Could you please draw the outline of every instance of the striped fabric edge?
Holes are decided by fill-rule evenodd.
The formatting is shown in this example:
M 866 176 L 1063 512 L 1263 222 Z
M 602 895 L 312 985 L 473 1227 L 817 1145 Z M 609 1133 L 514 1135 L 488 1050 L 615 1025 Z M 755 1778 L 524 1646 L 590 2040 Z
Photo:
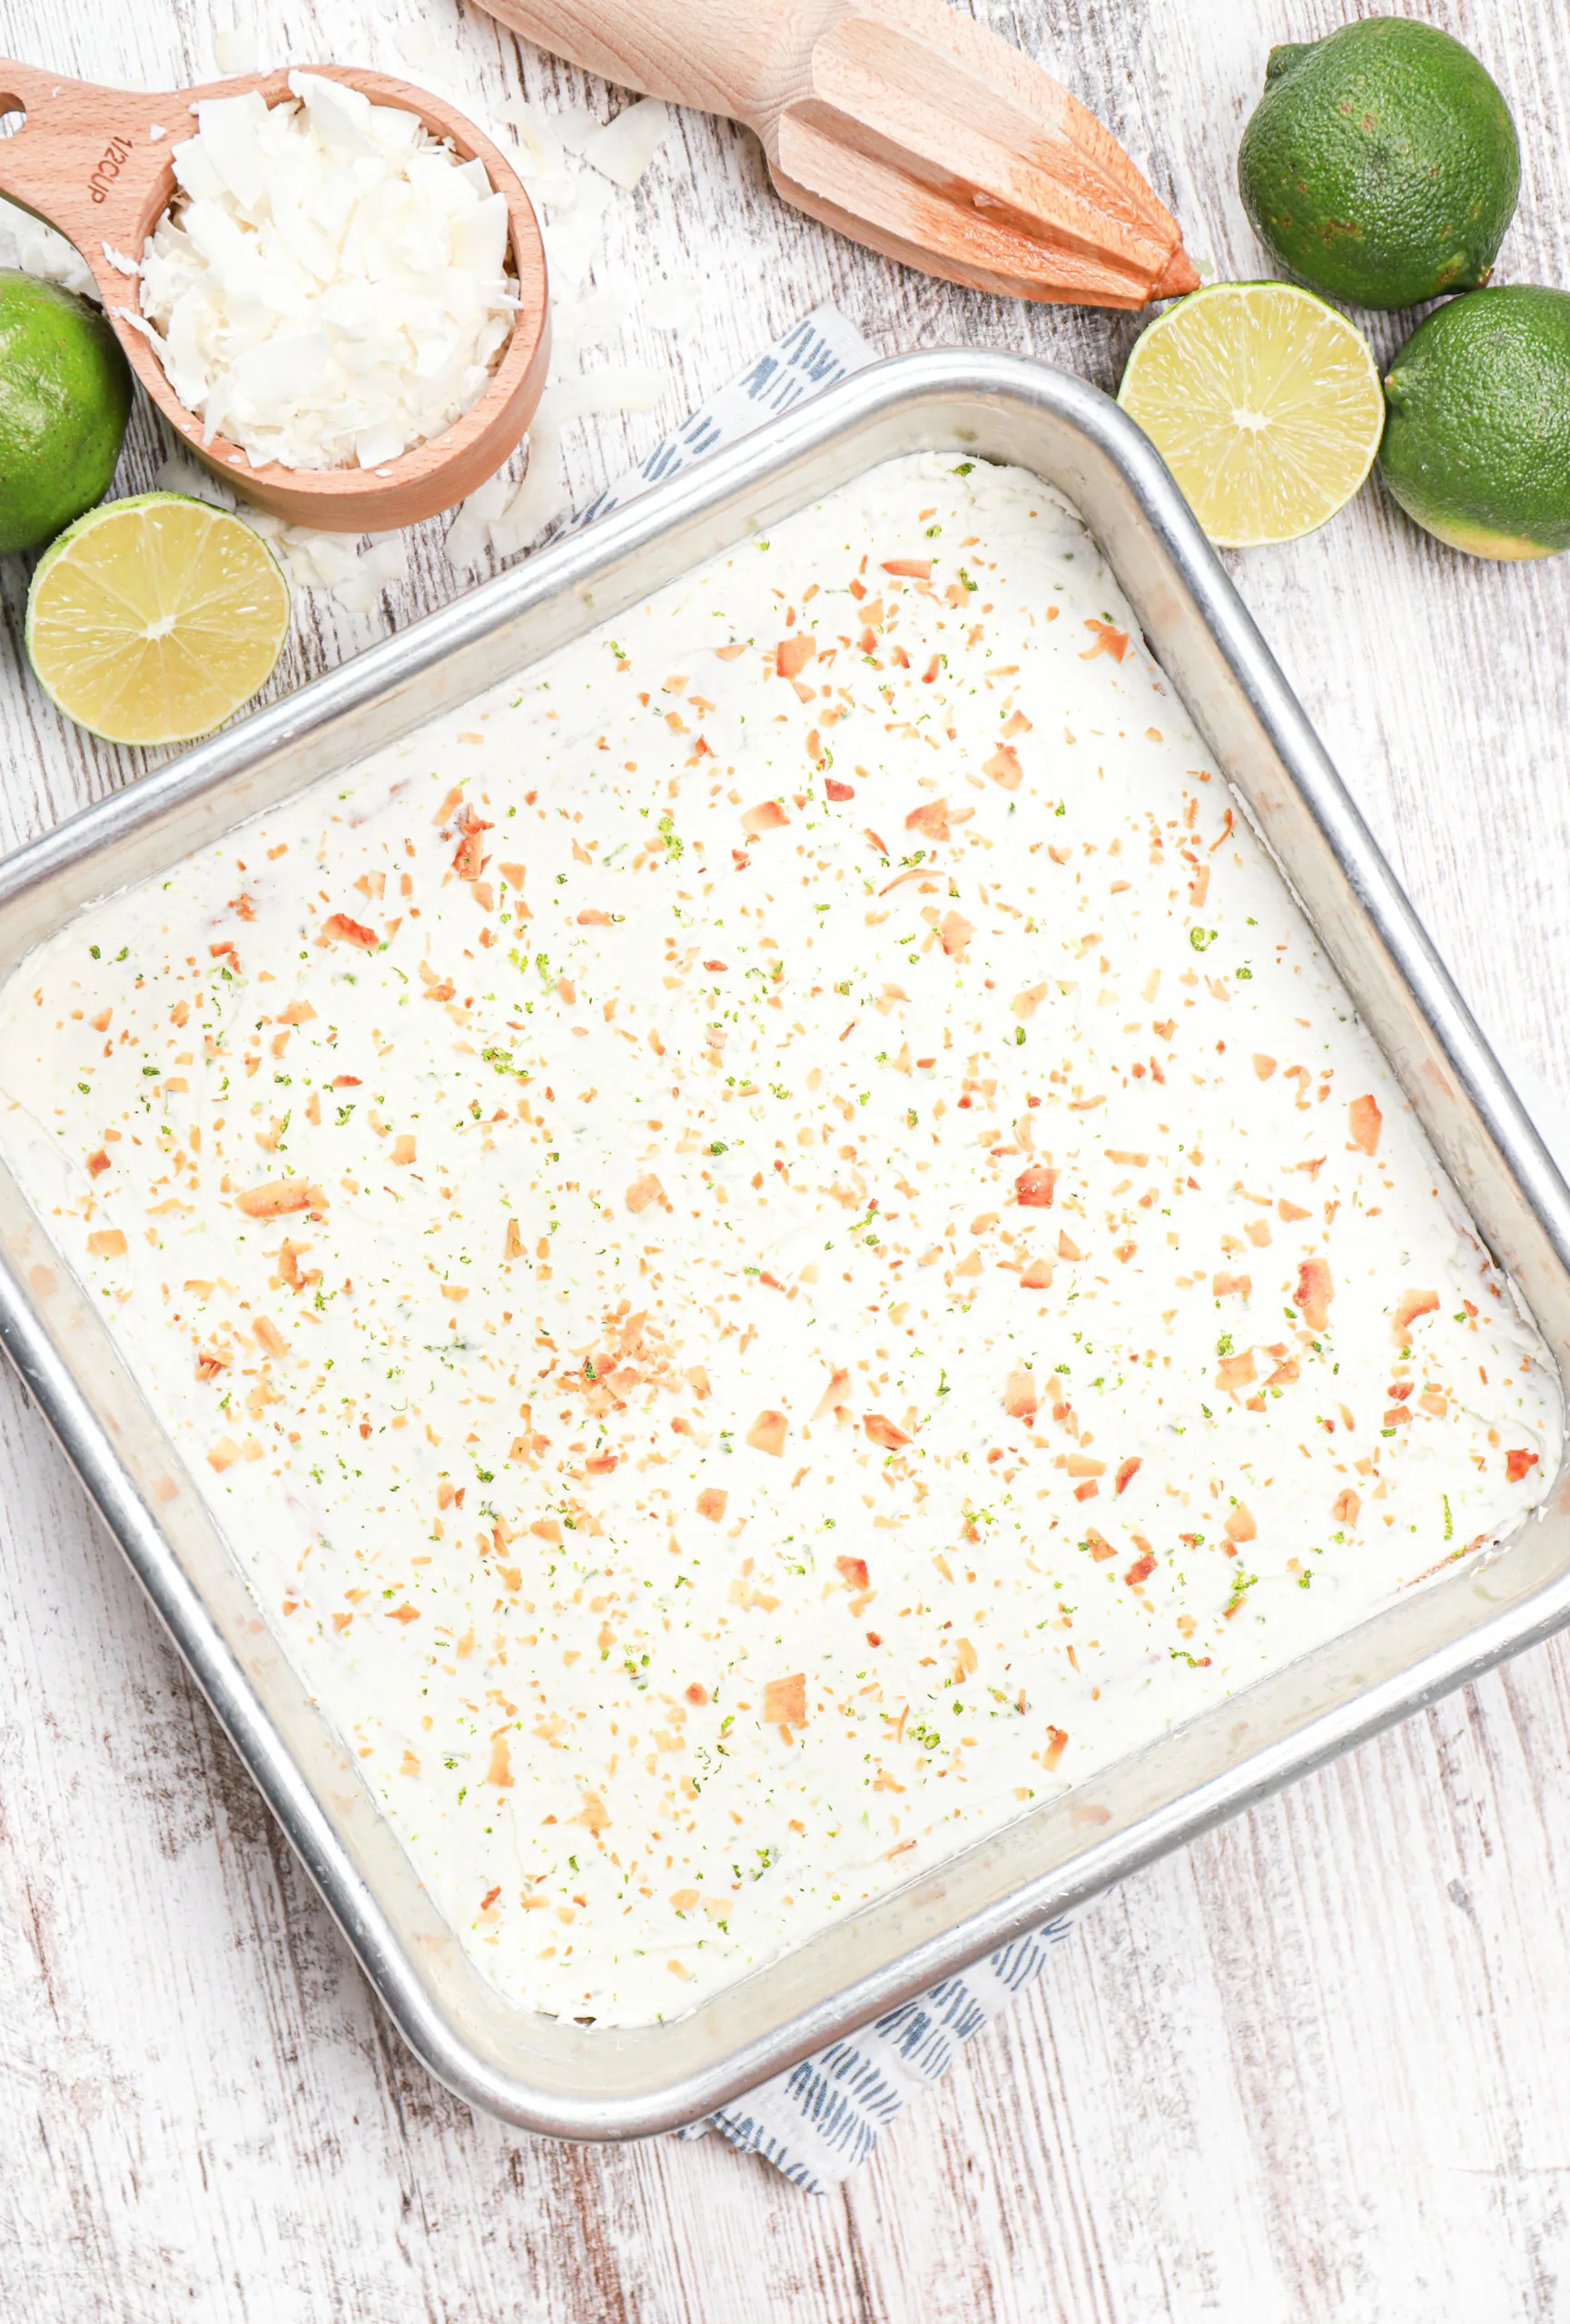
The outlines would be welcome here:
M 911 2101 L 946 2074 L 957 2053 L 1040 1976 L 1052 1950 L 1065 1940 L 1081 1915 L 1079 1909 L 1059 1916 L 894 2010 L 676 2135 L 688 2140 L 714 2130 L 737 2152 L 760 2154 L 803 2192 L 827 2195 L 869 2158 L 880 2137 Z

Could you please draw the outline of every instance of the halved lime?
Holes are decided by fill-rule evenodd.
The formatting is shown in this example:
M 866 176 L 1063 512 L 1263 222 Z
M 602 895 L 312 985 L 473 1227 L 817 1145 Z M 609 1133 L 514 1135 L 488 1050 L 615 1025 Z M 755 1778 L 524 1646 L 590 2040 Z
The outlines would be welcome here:
M 1210 538 L 1219 546 L 1242 547 L 1290 541 L 1316 529 L 1341 508 L 1364 483 L 1378 448 L 1385 409 L 1377 371 L 1364 338 L 1344 316 L 1312 293 L 1291 284 L 1265 282 L 1210 285 L 1179 302 L 1141 334 L 1126 366 L 1118 400 L 1157 446 Z
M 113 742 L 153 745 L 189 741 L 216 728 L 264 682 L 278 658 L 290 620 L 290 592 L 274 557 L 255 532 L 237 516 L 183 495 L 152 493 L 94 507 L 57 538 L 38 563 L 29 594 L 25 642 L 38 681 L 59 707 L 92 732 Z

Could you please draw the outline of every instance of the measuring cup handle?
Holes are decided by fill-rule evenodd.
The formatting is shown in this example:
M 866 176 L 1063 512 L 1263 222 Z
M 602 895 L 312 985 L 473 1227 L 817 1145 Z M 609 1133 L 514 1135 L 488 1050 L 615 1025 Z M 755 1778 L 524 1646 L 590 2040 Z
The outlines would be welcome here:
M 140 251 L 139 230 L 150 194 L 169 168 L 170 144 L 151 133 L 160 108 L 171 116 L 165 129 L 175 125 L 174 100 L 82 82 L 8 58 L 0 58 L 0 112 L 24 111 L 26 121 L 10 136 L 0 140 L 0 193 L 59 230 L 77 247 L 101 285 L 122 303 L 126 285 L 106 259 L 104 244 Z

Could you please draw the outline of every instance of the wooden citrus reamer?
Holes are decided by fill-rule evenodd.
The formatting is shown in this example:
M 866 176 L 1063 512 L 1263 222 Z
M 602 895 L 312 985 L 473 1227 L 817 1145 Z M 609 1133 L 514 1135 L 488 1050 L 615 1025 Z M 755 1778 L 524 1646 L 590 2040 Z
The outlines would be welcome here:
M 1039 300 L 1135 308 L 1198 286 L 1178 225 L 1110 133 L 1060 83 L 1015 47 L 936 0 L 482 0 L 489 10 L 533 42 L 605 77 L 667 100 L 731 116 L 761 138 L 775 188 L 798 208 L 857 241 L 914 267 L 989 291 Z
M 139 283 L 113 264 L 108 251 L 139 260 L 145 241 L 175 192 L 171 152 L 198 128 L 191 108 L 195 100 L 259 92 L 269 105 L 289 95 L 284 70 L 155 94 L 109 89 L 0 58 L 0 111 L 25 111 L 25 125 L 0 144 L 0 192 L 64 233 L 84 258 L 138 381 L 189 450 L 241 497 L 296 525 L 355 533 L 397 529 L 452 506 L 498 468 L 522 438 L 544 388 L 549 346 L 545 257 L 538 225 L 525 189 L 499 150 L 463 115 L 405 81 L 356 69 L 313 65 L 304 69 L 353 87 L 375 102 L 411 112 L 466 159 L 479 158 L 507 202 L 519 304 L 511 337 L 491 381 L 475 405 L 448 431 L 378 468 L 293 469 L 274 462 L 257 466 L 221 436 L 204 443 L 201 420 L 179 400 L 146 338 L 125 316 L 138 311 Z

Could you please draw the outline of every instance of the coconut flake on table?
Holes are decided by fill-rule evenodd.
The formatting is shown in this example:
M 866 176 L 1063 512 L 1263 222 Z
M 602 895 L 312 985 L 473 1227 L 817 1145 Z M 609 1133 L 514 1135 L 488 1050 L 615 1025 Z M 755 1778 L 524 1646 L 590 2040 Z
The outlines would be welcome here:
M 552 126 L 565 148 L 576 157 L 581 155 L 592 142 L 607 126 L 587 110 L 573 108 L 552 116 Z
M 482 565 L 487 550 L 499 558 L 509 556 L 528 547 L 547 527 L 567 512 L 570 503 L 562 455 L 561 428 L 553 409 L 557 391 L 548 388 L 532 420 L 526 442 L 528 464 L 522 481 L 517 484 L 505 469 L 485 482 L 461 504 L 443 539 L 443 550 L 449 564 L 460 574 Z
M 626 108 L 607 124 L 598 128 L 581 148 L 582 159 L 625 191 L 635 189 L 669 133 L 672 124 L 668 107 L 659 99 L 645 98 Z
M 642 294 L 637 304 L 640 320 L 653 329 L 667 331 L 675 330 L 693 320 L 700 310 L 699 287 L 694 276 L 681 271 L 650 285 Z
M 513 131 L 516 145 L 509 157 L 519 176 L 542 200 L 565 199 L 568 185 L 564 148 L 556 120 L 527 99 L 509 99 L 494 109 L 496 121 Z
M 528 466 L 523 480 L 499 518 L 493 519 L 489 527 L 491 549 L 498 557 L 508 557 L 526 548 L 570 507 L 570 497 L 563 463 L 560 431 L 548 417 L 542 424 L 538 415 L 528 438 Z
M 10 268 L 54 283 L 101 304 L 101 297 L 86 263 L 64 236 L 16 205 L 0 196 L 0 267 Z
M 551 281 L 558 290 L 576 290 L 592 267 L 600 249 L 605 216 L 617 194 L 611 181 L 581 171 L 567 186 L 563 196 L 545 202 L 547 214 L 542 229 Z
M 518 292 L 506 269 L 509 232 L 506 203 L 478 161 L 462 162 L 405 109 L 373 104 L 362 93 L 305 73 L 290 74 L 292 102 L 268 108 L 257 93 L 199 102 L 197 135 L 175 148 L 173 162 L 183 202 L 161 221 L 143 254 L 142 305 L 150 337 L 177 395 L 203 422 L 204 438 L 229 437 L 255 465 L 272 459 L 297 469 L 381 466 L 452 425 L 482 394 L 511 332 Z
M 232 26 L 214 31 L 212 37 L 212 53 L 220 74 L 228 78 L 263 70 L 260 44 L 253 34 Z
M 668 374 L 643 366 L 612 366 L 551 383 L 543 397 L 528 432 L 528 465 L 522 482 L 514 489 L 503 472 L 489 479 L 464 501 L 445 535 L 444 551 L 456 570 L 467 571 L 481 564 L 487 547 L 498 558 L 513 556 L 530 545 L 547 527 L 568 511 L 569 498 L 561 456 L 562 429 L 583 418 L 653 409 L 671 382 Z

